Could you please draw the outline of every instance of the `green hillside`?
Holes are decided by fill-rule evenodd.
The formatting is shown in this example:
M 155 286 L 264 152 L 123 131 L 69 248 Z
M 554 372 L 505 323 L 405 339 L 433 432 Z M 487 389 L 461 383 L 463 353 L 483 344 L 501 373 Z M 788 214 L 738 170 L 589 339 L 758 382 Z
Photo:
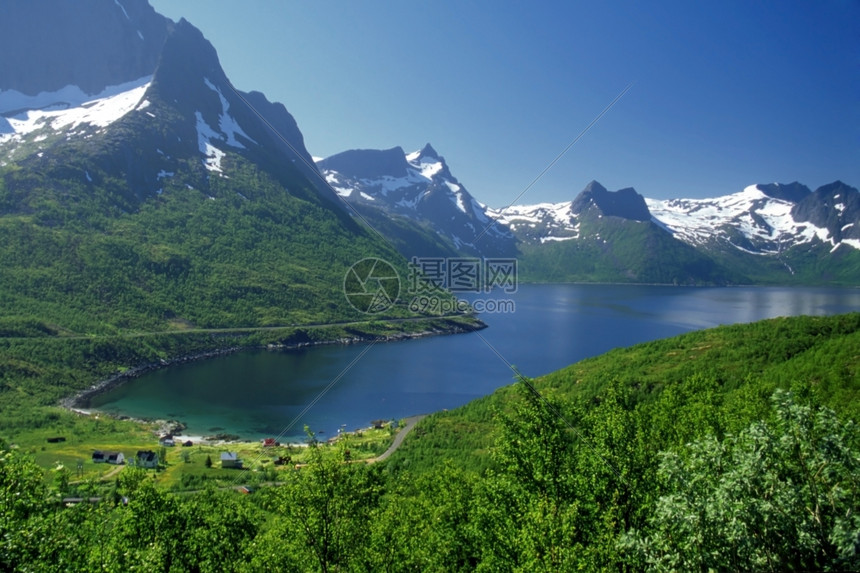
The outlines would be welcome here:
M 723 267 L 704 254 L 674 238 L 651 222 L 634 221 L 615 217 L 600 217 L 591 216 L 581 218 L 579 239 L 541 243 L 520 243 L 519 270 L 521 280 L 537 282 L 615 282 L 673 284 L 734 284 L 748 282 L 745 276 Z
M 795 246 L 778 255 L 757 255 L 743 252 L 733 247 L 715 250 L 706 249 L 709 254 L 724 267 L 734 269 L 748 278 L 751 283 L 765 285 L 811 285 L 856 287 L 860 273 L 860 251 L 847 246 L 841 246 L 834 252 L 828 243 L 817 243 L 813 245 L 803 245 Z
M 349 436 L 326 448 L 310 434 L 303 466 L 275 468 L 264 453 L 252 462 L 254 471 L 234 471 L 233 486 L 251 482 L 258 491 L 244 495 L 228 487 L 177 496 L 154 485 L 148 470 L 126 467 L 114 483 L 72 482 L 70 469 L 58 465 L 47 477 L 19 447 L 0 447 L 0 564 L 14 570 L 283 571 L 518 571 L 857 570 L 860 565 L 860 432 L 857 427 L 860 349 L 860 313 L 822 318 L 801 317 L 712 329 L 613 351 L 533 381 L 524 380 L 457 410 L 428 417 L 407 437 L 406 444 L 388 463 L 351 463 Z M 223 470 L 173 457 L 171 463 L 195 467 L 196 483 L 228 479 Z M 91 503 L 60 502 L 67 496 L 99 497 Z
M 111 177 L 93 164 L 83 163 L 65 178 L 35 169 L 6 169 L 0 203 L 7 205 L 0 215 L 0 312 L 5 322 L 24 316 L 42 321 L 59 332 L 106 334 L 131 330 L 165 330 L 176 324 L 212 327 L 268 326 L 360 318 L 343 295 L 343 278 L 350 265 L 371 255 L 405 268 L 400 255 L 371 232 L 351 221 L 338 205 L 306 199 L 288 191 L 284 183 L 236 155 L 230 177 L 212 177 L 203 189 L 191 168 L 162 180 L 159 194 L 134 204 L 113 196 Z M 99 183 L 95 191 L 83 176 L 84 172 Z
M 770 397 L 776 388 L 793 389 L 798 395 L 829 407 L 849 419 L 860 420 L 860 313 L 830 317 L 795 317 L 718 327 L 611 351 L 534 380 L 535 386 L 544 396 L 583 410 L 600 404 L 609 388 L 626 396 L 630 407 L 648 412 L 670 407 L 678 413 L 651 425 L 656 449 L 676 446 L 710 431 L 725 435 L 767 415 Z M 498 434 L 497 413 L 505 411 L 517 392 L 510 385 L 457 409 L 428 416 L 392 458 L 391 465 L 417 471 L 435 467 L 440 460 L 448 460 L 460 467 L 479 470 L 493 465 L 489 452 Z

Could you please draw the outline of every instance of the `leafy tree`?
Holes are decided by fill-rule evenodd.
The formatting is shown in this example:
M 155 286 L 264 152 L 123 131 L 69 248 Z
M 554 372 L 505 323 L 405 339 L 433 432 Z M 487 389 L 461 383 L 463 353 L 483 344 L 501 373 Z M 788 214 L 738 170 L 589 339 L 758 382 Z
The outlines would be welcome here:
M 210 488 L 183 503 L 180 509 L 183 521 L 186 527 L 182 544 L 187 569 L 204 572 L 218 572 L 233 568 L 244 561 L 250 543 L 259 533 L 262 520 L 258 510 L 233 491 L 219 491 Z
M 43 482 L 43 473 L 32 460 L 13 449 L 6 449 L 5 443 L 0 451 L 0 544 L 0 561 L 5 569 L 11 570 L 15 569 L 32 554 L 38 554 L 38 546 L 41 540 L 39 520 L 47 511 L 46 502 L 50 496 Z
M 510 415 L 500 414 L 501 430 L 494 454 L 499 467 L 498 473 L 490 471 L 478 488 L 475 503 L 475 536 L 482 555 L 478 570 L 512 569 L 518 571 L 557 571 L 575 568 L 582 544 L 579 502 L 576 495 L 574 475 L 571 464 L 574 435 L 558 404 L 540 396 L 530 380 L 522 378 L 517 384 L 518 400 Z
M 370 519 L 382 491 L 378 471 L 363 464 L 347 464 L 342 462 L 344 452 L 326 451 L 307 428 L 309 464 L 291 472 L 283 484 L 273 492 L 271 506 L 278 518 L 277 525 L 255 544 L 262 549 L 255 554 L 255 567 L 284 570 L 308 570 L 309 563 L 314 563 L 314 570 L 325 572 L 348 568 L 367 569 L 357 564 L 365 562 L 370 530 Z
M 796 404 L 790 393 L 779 390 L 773 395 L 774 423 L 754 423 L 737 435 L 720 440 L 710 436 L 696 441 L 679 452 L 663 452 L 659 469 L 661 492 L 648 525 L 642 531 L 631 531 L 622 544 L 634 564 L 660 570 L 733 570 L 766 571 L 799 570 L 860 570 L 860 452 L 857 427 L 853 422 L 840 422 L 831 410 Z
M 473 474 L 461 472 L 446 462 L 436 474 L 425 474 L 416 479 L 404 474 L 387 483 L 386 493 L 372 513 L 370 548 L 367 569 L 377 571 L 474 571 L 478 560 L 474 534 L 470 529 L 472 506 L 477 479 Z

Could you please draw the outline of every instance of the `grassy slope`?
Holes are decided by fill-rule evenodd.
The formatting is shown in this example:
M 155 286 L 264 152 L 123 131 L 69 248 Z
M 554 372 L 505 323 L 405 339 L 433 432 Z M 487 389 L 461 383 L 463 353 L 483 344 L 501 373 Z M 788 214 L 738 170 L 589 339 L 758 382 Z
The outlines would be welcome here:
M 691 420 L 685 430 L 683 416 L 701 406 L 724 415 L 729 422 L 724 431 L 736 431 L 752 421 L 763 417 L 768 410 L 768 399 L 775 387 L 792 388 L 803 396 L 812 397 L 852 420 L 860 420 L 860 313 L 828 317 L 795 317 L 714 328 L 616 350 L 577 363 L 536 380 L 535 385 L 545 396 L 586 407 L 597 403 L 610 384 L 616 382 L 633 390 L 634 399 L 642 403 L 661 400 L 673 401 L 679 418 L 670 423 L 682 428 L 654 428 L 655 433 L 665 440 L 664 447 L 670 447 L 694 437 L 704 424 L 699 420 Z M 514 395 L 513 387 L 508 386 L 455 410 L 433 414 L 420 423 L 390 460 L 391 466 L 419 472 L 432 470 L 442 459 L 451 459 L 457 466 L 479 470 L 490 466 L 489 452 L 496 435 L 495 414 L 504 410 Z

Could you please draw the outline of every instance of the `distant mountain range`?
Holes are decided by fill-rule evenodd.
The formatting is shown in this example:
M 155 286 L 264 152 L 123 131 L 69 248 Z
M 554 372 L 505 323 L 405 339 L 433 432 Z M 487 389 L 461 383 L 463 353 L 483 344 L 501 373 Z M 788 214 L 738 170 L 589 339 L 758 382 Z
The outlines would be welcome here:
M 445 243 L 434 253 L 426 241 L 400 241 L 397 246 L 405 255 L 434 254 L 484 256 L 519 256 L 522 276 L 533 281 L 621 281 L 690 284 L 848 284 L 860 282 L 860 194 L 856 189 L 838 181 L 813 191 L 798 183 L 752 185 L 739 192 L 711 199 L 654 200 L 643 197 L 632 188 L 609 191 L 594 180 L 571 201 L 490 208 L 475 199 L 451 173 L 443 158 L 428 144 L 424 149 L 408 154 L 401 149 L 348 151 L 317 162 L 327 180 L 341 197 L 368 213 L 382 212 L 387 220 L 408 220 L 413 227 L 434 230 Z
M 81 333 L 329 322 L 362 317 L 344 296 L 344 277 L 353 263 L 371 256 L 389 260 L 405 277 L 409 257 L 517 257 L 520 280 L 710 284 L 860 284 L 860 237 L 857 190 L 839 182 L 811 191 L 800 184 L 755 186 L 713 200 L 647 200 L 632 189 L 609 191 L 594 181 L 568 202 L 491 209 L 473 197 L 431 145 L 409 154 L 402 149 L 347 151 L 314 163 L 296 121 L 282 104 L 269 101 L 262 93 L 236 91 L 220 66 L 215 49 L 191 23 L 164 18 L 141 0 L 34 0 L 0 5 L 0 53 L 16 55 L 0 59 L 0 321 L 0 330 L 11 332 L 23 321 L 37 320 L 27 331 Z

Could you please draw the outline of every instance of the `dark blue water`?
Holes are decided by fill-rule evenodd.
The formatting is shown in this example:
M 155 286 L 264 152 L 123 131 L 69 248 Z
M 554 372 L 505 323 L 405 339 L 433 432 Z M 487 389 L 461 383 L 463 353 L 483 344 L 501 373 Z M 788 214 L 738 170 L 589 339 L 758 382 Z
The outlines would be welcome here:
M 629 285 L 521 285 L 516 294 L 493 293 L 492 299 L 510 300 L 516 308 L 480 316 L 490 327 L 480 332 L 383 344 L 321 347 L 295 351 L 253 351 L 155 371 L 95 398 L 94 403 L 101 410 L 138 417 L 179 419 L 188 424 L 187 434 L 198 435 L 226 432 L 252 439 L 283 434 L 283 439 L 301 440 L 304 425 L 332 436 L 343 424 L 348 430 L 368 426 L 373 419 L 390 419 L 456 407 L 513 381 L 510 364 L 527 376 L 537 376 L 615 348 L 723 324 L 749 322 L 778 316 L 835 314 L 860 310 L 860 290 L 815 288 L 687 288 Z

